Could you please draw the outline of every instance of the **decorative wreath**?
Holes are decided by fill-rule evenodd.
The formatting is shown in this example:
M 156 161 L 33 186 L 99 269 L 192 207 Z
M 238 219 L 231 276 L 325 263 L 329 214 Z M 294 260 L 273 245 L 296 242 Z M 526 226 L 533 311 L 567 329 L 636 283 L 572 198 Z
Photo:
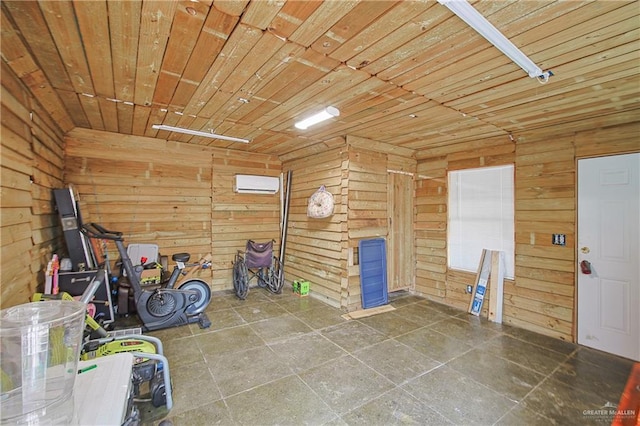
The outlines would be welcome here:
M 330 216 L 333 214 L 334 206 L 334 199 L 332 194 L 326 190 L 325 186 L 323 185 L 315 192 L 310 197 L 308 201 L 307 216 L 311 218 L 325 218 Z

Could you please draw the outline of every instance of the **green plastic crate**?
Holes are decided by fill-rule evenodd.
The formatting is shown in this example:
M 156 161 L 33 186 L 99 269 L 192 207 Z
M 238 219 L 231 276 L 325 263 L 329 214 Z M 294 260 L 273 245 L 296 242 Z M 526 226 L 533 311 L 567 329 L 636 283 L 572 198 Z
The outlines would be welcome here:
M 310 284 L 310 282 L 305 280 L 294 280 L 293 283 L 293 292 L 301 296 L 305 296 L 309 294 Z

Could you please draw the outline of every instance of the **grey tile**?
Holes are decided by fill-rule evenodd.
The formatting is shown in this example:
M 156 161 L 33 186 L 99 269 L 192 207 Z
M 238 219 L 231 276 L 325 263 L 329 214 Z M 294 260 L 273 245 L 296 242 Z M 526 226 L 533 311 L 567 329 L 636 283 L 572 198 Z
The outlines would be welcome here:
M 398 336 L 422 327 L 422 325 L 411 320 L 405 318 L 401 315 L 398 315 L 393 312 L 387 312 L 389 313 L 379 314 L 357 320 L 373 328 L 390 337 Z
M 449 306 L 444 304 L 429 300 L 426 299 L 418 303 L 421 305 L 429 308 L 442 314 L 452 316 L 458 316 L 466 313 L 466 308 L 465 310 Z
M 337 325 L 320 330 L 324 336 L 344 349 L 349 352 L 355 351 L 385 340 L 387 337 L 383 334 L 357 321 L 348 321 Z
M 466 376 L 447 366 L 444 365 L 405 384 L 401 387 L 415 397 L 428 404 L 430 408 L 442 415 L 454 424 L 472 424 L 483 425 L 492 424 L 502 417 L 515 405 L 513 401 L 485 387 Z
M 469 344 L 476 345 L 486 342 L 500 334 L 493 330 L 491 326 L 481 323 L 477 317 L 467 318 L 449 317 L 428 327 L 431 329 Z
M 181 365 L 171 368 L 172 391 L 172 396 L 174 405 L 171 411 L 172 415 L 190 410 L 218 400 L 222 398 L 220 391 L 215 383 L 206 363 L 203 361 L 185 365 Z
M 529 343 L 544 347 L 564 355 L 568 355 L 577 350 L 578 346 L 570 342 L 565 341 L 516 327 L 506 325 L 502 327 L 506 334 Z
M 394 387 L 393 383 L 351 356 L 347 355 L 336 360 L 306 371 L 299 375 L 302 380 L 328 405 L 338 414 L 342 414 L 379 396 Z
M 171 368 L 175 405 L 171 412 L 147 402 L 139 402 L 143 425 L 157 425 L 164 418 L 175 425 L 243 424 L 250 425 L 295 425 L 302 424 L 344 426 L 348 424 L 440 424 L 559 425 L 610 423 L 612 417 L 592 414 L 615 407 L 632 365 L 631 361 L 506 325 L 498 325 L 460 310 L 402 292 L 391 296 L 395 311 L 358 320 L 347 321 L 341 317 L 342 311 L 310 297 L 301 298 L 290 293 L 273 294 L 259 288 L 252 288 L 247 301 L 241 301 L 230 291 L 215 293 L 207 310 L 212 326 L 204 331 L 195 324 L 156 331 L 149 334 L 161 336 Z
M 429 307 L 422 303 L 415 303 L 397 308 L 394 313 L 406 319 L 414 322 L 423 326 L 429 325 L 442 320 L 449 316 Z
M 239 326 L 247 323 L 234 309 L 230 308 L 220 309 L 206 314 L 211 322 L 211 326 L 206 329 L 201 329 L 198 324 L 190 324 L 189 327 L 193 335 L 202 334 L 210 331 L 214 331 Z
M 207 364 L 224 398 L 266 383 L 273 381 L 292 374 L 291 369 L 278 358 L 272 350 L 265 346 L 261 346 L 238 352 L 229 352 L 222 354 L 207 356 Z
M 285 282 L 282 288 L 280 293 L 274 293 L 264 288 L 263 294 L 269 299 L 276 302 L 284 301 L 289 300 L 294 298 L 298 298 L 300 297 L 293 292 L 293 288 L 291 283 Z
M 299 373 L 338 358 L 346 354 L 344 350 L 318 333 L 314 332 L 284 340 L 280 340 L 269 345 L 272 350 L 277 354 L 282 363 L 288 365 L 294 372 Z
M 323 426 L 348 426 L 348 425 L 341 417 L 337 416 L 335 418 L 325 423 L 323 423 Z
M 177 327 L 172 327 L 164 329 L 156 330 L 149 332 L 143 333 L 151 336 L 160 339 L 163 343 L 170 340 L 183 338 L 191 336 L 192 334 L 189 327 L 183 326 Z
M 545 375 L 549 374 L 568 358 L 567 356 L 530 343 L 519 340 L 507 335 L 501 335 L 489 341 L 484 347 L 489 351 L 495 355 L 536 371 Z
M 547 379 L 533 391 L 521 402 L 522 406 L 549 419 L 555 424 L 562 425 L 610 424 L 614 417 L 608 414 L 610 407 L 615 407 L 618 401 L 609 401 L 595 394 L 560 382 L 552 379 Z M 595 413 L 605 410 L 606 414 Z
M 297 296 L 293 296 L 275 300 L 275 302 L 286 310 L 291 313 L 295 313 L 315 308 L 324 307 L 330 307 L 322 302 L 318 300 L 308 296 L 304 297 Z
M 354 352 L 354 356 L 396 384 L 399 385 L 439 366 L 440 363 L 413 349 L 395 340 L 390 339 L 361 350 Z
M 531 425 L 552 425 L 557 423 L 545 417 L 538 412 L 530 410 L 519 404 L 518 404 L 498 421 L 495 425 L 498 426 Z
M 419 296 L 412 295 L 408 292 L 404 291 L 400 291 L 398 292 L 394 292 L 389 294 L 389 304 L 396 308 L 419 302 L 425 299 Z
M 235 305 L 238 300 L 237 296 L 231 291 L 219 291 L 217 292 L 213 292 L 210 302 L 205 311 L 210 314 L 219 310 L 228 309 Z
M 487 317 L 481 316 L 477 316 L 467 313 L 469 312 L 464 312 L 454 317 L 457 319 L 466 322 L 469 326 L 474 327 L 482 327 L 497 333 L 504 333 L 505 324 L 489 321 Z
M 275 317 L 256 322 L 250 325 L 253 330 L 263 339 L 268 343 L 270 343 L 282 339 L 290 338 L 295 336 L 312 332 L 311 328 L 294 316 L 290 314 L 286 314 L 284 315 Z
M 303 321 L 312 328 L 316 330 L 347 322 L 348 320 L 342 318 L 343 312 L 340 310 L 323 304 L 322 306 L 313 306 L 312 308 L 294 312 L 294 315 Z
M 247 325 L 212 332 L 195 336 L 195 340 L 205 356 L 208 355 L 245 350 L 250 348 L 263 345 L 264 341 Z
M 551 379 L 556 380 L 568 385 L 573 388 L 596 394 L 605 400 L 617 402 L 625 387 L 632 366 L 632 362 L 611 360 L 612 357 L 608 356 L 610 362 L 606 362 L 601 365 L 595 365 L 581 357 L 574 354 L 551 375 Z
M 472 347 L 464 342 L 454 338 L 435 331 L 428 328 L 422 328 L 395 338 L 400 342 L 442 363 L 445 363 L 471 349 Z
M 250 283 L 251 287 L 245 300 L 239 299 L 235 294 L 227 298 L 226 300 L 230 307 L 244 307 L 271 301 L 267 295 L 267 291 L 256 286 L 255 285 L 255 279 Z
M 343 416 L 343 420 L 350 425 L 448 425 L 453 424 L 445 418 L 430 408 L 425 403 L 418 400 L 410 395 L 405 391 L 399 388 L 394 388 L 388 392 Z
M 198 345 L 194 336 L 186 337 L 185 338 L 163 341 L 164 355 L 169 361 L 170 367 L 176 367 L 179 365 L 191 364 L 195 362 L 200 362 L 204 361 L 203 355 Z
M 219 400 L 207 403 L 205 405 L 182 412 L 176 415 L 173 414 L 167 418 L 168 422 L 173 426 L 200 426 L 219 425 L 224 426 L 234 424 L 223 400 Z
M 540 383 L 541 383 L 545 376 L 541 374 L 496 356 L 488 351 L 481 349 L 474 349 L 447 363 L 450 367 L 501 394 L 515 401 L 520 401 Z
M 227 405 L 233 419 L 237 424 L 254 426 L 259 425 L 322 425 L 336 418 L 336 414 L 312 392 L 299 377 L 291 375 L 281 379 L 235 395 L 226 399 Z
M 571 357 L 587 366 L 587 363 L 598 369 L 606 368 L 609 373 L 618 376 L 628 377 L 630 371 L 635 362 L 633 361 L 583 346 L 579 346 L 579 348 Z
M 278 316 L 287 314 L 287 311 L 274 302 L 267 301 L 265 302 L 256 303 L 244 306 L 234 307 L 235 311 L 241 316 L 244 321 L 250 323 Z

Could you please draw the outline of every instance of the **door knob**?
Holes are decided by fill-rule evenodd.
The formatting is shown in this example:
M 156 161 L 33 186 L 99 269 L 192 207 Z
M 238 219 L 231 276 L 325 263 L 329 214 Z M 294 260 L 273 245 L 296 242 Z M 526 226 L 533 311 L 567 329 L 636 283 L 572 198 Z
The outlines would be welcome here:
M 590 275 L 592 272 L 590 261 L 584 260 L 580 262 L 580 264 L 581 272 L 586 275 Z

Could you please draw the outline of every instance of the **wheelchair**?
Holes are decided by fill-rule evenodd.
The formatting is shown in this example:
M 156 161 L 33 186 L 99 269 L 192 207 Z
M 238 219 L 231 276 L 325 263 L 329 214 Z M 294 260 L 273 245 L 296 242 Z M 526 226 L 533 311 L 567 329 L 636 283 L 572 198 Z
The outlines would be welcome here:
M 234 289 L 237 297 L 242 300 L 246 299 L 249 291 L 249 283 L 255 278 L 259 287 L 264 288 L 275 294 L 280 294 L 284 284 L 283 264 L 273 253 L 273 248 L 274 240 L 264 243 L 257 243 L 249 239 L 246 244 L 245 252 L 239 250 L 235 256 L 233 264 L 233 279 Z

